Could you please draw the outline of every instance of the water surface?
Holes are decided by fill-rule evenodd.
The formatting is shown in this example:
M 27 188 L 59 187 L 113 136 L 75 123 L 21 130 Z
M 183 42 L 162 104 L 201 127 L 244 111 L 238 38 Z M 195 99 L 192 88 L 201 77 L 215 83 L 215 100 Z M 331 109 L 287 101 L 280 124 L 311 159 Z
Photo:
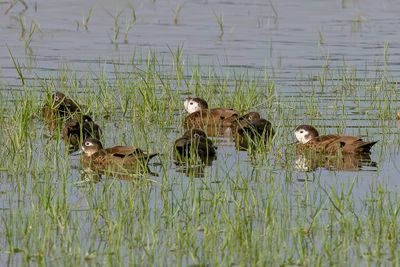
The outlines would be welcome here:
M 400 3 L 396 1 L 188 1 L 131 1 L 137 18 L 124 43 L 123 32 L 131 11 L 126 1 L 27 1 L 28 10 L 19 2 L 6 13 L 10 3 L 0 3 L 0 73 L 2 110 L 14 110 L 23 88 L 9 53 L 21 64 L 25 79 L 31 91 L 44 93 L 41 84 L 51 78 L 63 84 L 59 73 L 73 72 L 82 83 L 77 85 L 76 95 L 83 94 L 79 89 L 88 74 L 98 80 L 103 72 L 111 84 L 115 79 L 115 66 L 121 67 L 121 71 L 129 72 L 131 63 L 136 64 L 135 72 L 139 73 L 146 69 L 146 59 L 149 53 L 154 52 L 161 72 L 168 78 L 174 66 L 174 55 L 182 48 L 183 54 L 179 60 L 189 80 L 193 67 L 198 66 L 205 78 L 210 68 L 218 75 L 232 77 L 229 89 L 234 89 L 233 76 L 243 74 L 262 82 L 266 75 L 275 83 L 275 102 L 272 108 L 260 107 L 258 111 L 278 128 L 277 139 L 284 137 L 298 124 L 314 124 L 324 133 L 342 133 L 362 136 L 369 140 L 382 140 L 372 149 L 371 160 L 377 164 L 362 166 L 360 171 L 344 171 L 321 168 L 306 172 L 295 168 L 295 159 L 274 153 L 262 159 L 254 158 L 244 151 L 237 151 L 231 142 L 222 139 L 219 143 L 218 160 L 200 171 L 205 171 L 205 177 L 196 179 L 184 173 L 170 161 L 150 166 L 161 176 L 150 178 L 155 181 L 154 186 L 144 187 L 133 197 L 138 201 L 147 194 L 150 208 L 153 212 L 148 225 L 154 225 L 168 202 L 173 206 L 181 202 L 188 206 L 188 194 L 193 186 L 205 195 L 222 190 L 233 199 L 243 187 L 252 190 L 261 202 L 267 197 L 263 194 L 275 186 L 288 193 L 289 202 L 294 205 L 304 197 L 304 191 L 319 192 L 333 188 L 347 188 L 354 184 L 351 194 L 355 200 L 363 199 L 380 187 L 395 195 L 398 190 L 399 178 L 398 127 L 393 117 L 399 102 L 397 79 L 399 73 L 399 60 L 400 50 L 398 32 Z M 90 239 L 91 230 L 93 201 L 100 199 L 103 187 L 118 191 L 127 181 L 105 179 L 95 186 L 98 195 L 93 196 L 76 184 L 81 182 L 78 156 L 70 156 L 68 167 L 48 156 L 46 150 L 58 147 L 60 153 L 66 153 L 63 144 L 47 137 L 47 131 L 40 119 L 36 118 L 38 132 L 32 153 L 39 159 L 36 164 L 53 166 L 54 175 L 51 181 L 57 185 L 63 175 L 58 169 L 67 168 L 67 183 L 63 190 L 67 193 L 71 214 L 79 225 L 83 251 L 92 249 L 93 242 L 100 247 L 107 246 L 101 238 Z M 111 117 L 100 122 L 107 132 L 106 145 L 141 143 L 141 135 L 154 136 L 154 142 L 148 148 L 166 150 L 182 132 L 179 122 L 167 129 L 159 129 L 154 133 L 134 133 L 139 127 L 132 118 L 123 117 L 121 110 Z M 17 177 L 2 171 L 1 180 L 3 218 L 11 207 L 45 202 L 25 196 L 21 198 L 16 193 L 20 189 L 29 196 L 32 190 L 47 190 L 38 182 L 28 182 L 19 186 Z M 113 16 L 120 11 L 121 32 L 116 43 L 112 43 L 114 22 Z M 169 248 L 161 245 L 156 257 L 165 258 L 173 266 L 174 256 L 168 257 Z M 32 25 L 38 25 L 29 43 L 28 32 L 22 34 L 20 19 L 28 31 Z M 183 2 L 177 26 L 173 23 L 174 9 Z M 223 15 L 224 33 L 221 37 L 215 16 Z M 86 31 L 82 24 L 82 17 L 87 15 L 91 7 L 93 11 Z M 242 184 L 233 186 L 230 181 L 220 177 L 239 177 Z M 161 135 L 168 136 L 169 144 L 159 144 L 156 140 Z M 279 109 L 291 115 L 289 120 L 281 120 Z M 161 228 L 160 239 L 169 237 L 168 229 Z M 3 252 L 0 258 L 5 265 L 10 256 Z M 383 72 L 390 80 L 380 87 Z M 188 258 L 181 261 L 185 265 L 196 261 Z M 363 202 L 358 200 L 354 205 L 362 210 Z M 289 172 L 284 161 L 294 163 Z M 32 174 L 32 178 L 41 180 L 41 174 Z M 184 116 L 177 110 L 177 122 Z M 385 107 L 393 116 L 382 114 Z M 284 154 L 284 147 L 278 146 L 277 150 Z M 23 260 L 16 255 L 14 264 Z M 169 190 L 163 188 L 167 178 Z M 186 89 L 194 94 L 194 87 Z M 321 83 L 321 77 L 325 78 L 326 83 Z M 286 143 L 294 142 L 289 138 Z

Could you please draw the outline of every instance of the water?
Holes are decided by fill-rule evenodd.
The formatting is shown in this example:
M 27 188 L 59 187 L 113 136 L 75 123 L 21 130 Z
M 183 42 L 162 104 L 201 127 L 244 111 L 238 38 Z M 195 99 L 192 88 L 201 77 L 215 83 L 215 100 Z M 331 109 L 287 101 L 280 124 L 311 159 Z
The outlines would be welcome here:
M 134 52 L 145 54 L 149 48 L 168 58 L 169 47 L 173 49 L 179 45 L 183 45 L 185 53 L 196 63 L 230 68 L 261 69 L 273 67 L 279 71 L 279 83 L 285 81 L 282 86 L 292 81 L 302 72 L 308 75 L 320 70 L 327 56 L 331 65 L 341 67 L 343 58 L 348 65 L 363 69 L 366 64 L 371 68 L 382 64 L 384 42 L 388 42 L 390 46 L 389 66 L 392 71 L 398 71 L 396 60 L 398 46 L 396 36 L 398 22 L 397 13 L 400 5 L 393 1 L 373 1 L 362 3 L 355 1 L 332 2 L 328 1 L 309 1 L 305 4 L 294 1 L 281 1 L 273 4 L 278 16 L 276 17 L 268 1 L 254 1 L 250 4 L 242 1 L 186 1 L 180 14 L 178 25 L 173 25 L 173 11 L 180 1 L 165 1 L 153 3 L 149 1 L 132 2 L 136 12 L 137 20 L 128 37 L 128 44 L 123 44 L 122 35 L 118 40 L 118 49 L 111 43 L 114 21 L 112 17 L 117 10 L 123 10 L 121 17 L 121 32 L 125 26 L 125 19 L 130 16 L 128 7 L 125 1 L 118 1 L 112 5 L 107 2 L 89 1 L 69 1 L 65 3 L 44 2 L 37 3 L 37 11 L 34 10 L 36 2 L 28 3 L 29 8 L 24 14 L 23 18 L 28 29 L 32 21 L 36 22 L 42 32 L 34 33 L 31 45 L 38 67 L 34 72 L 40 75 L 56 70 L 61 62 L 73 65 L 75 70 L 86 71 L 88 64 L 95 68 L 96 62 L 106 62 L 130 58 Z M 19 40 L 21 32 L 17 16 L 22 9 L 22 5 L 18 4 L 1 18 L 2 43 L 0 56 L 3 69 L 9 70 L 2 76 L 15 76 L 6 47 L 7 44 L 18 58 L 24 58 L 23 41 Z M 82 16 L 86 15 L 92 6 L 93 12 L 86 32 L 81 26 L 77 32 L 77 22 L 82 23 Z M 224 35 L 220 41 L 214 13 L 223 15 Z M 3 4 L 3 11 L 9 5 Z
M 377 77 L 377 70 L 384 71 L 391 77 L 399 76 L 399 62 L 400 49 L 398 33 L 400 1 L 260 1 L 185 1 L 176 26 L 173 22 L 174 11 L 181 1 L 132 1 L 138 20 L 129 32 L 125 44 L 121 33 L 116 44 L 112 43 L 114 22 L 113 16 L 120 10 L 124 12 L 120 16 L 121 31 L 125 29 L 125 21 L 130 18 L 130 9 L 126 1 L 45 1 L 27 2 L 29 10 L 23 11 L 23 5 L 19 2 L 4 15 L 10 3 L 0 3 L 1 12 L 0 21 L 0 76 L 4 101 L 1 108 L 12 109 L 15 99 L 15 91 L 21 90 L 21 83 L 10 58 L 9 49 L 16 60 L 23 65 L 24 75 L 33 90 L 41 91 L 40 82 L 49 77 L 58 77 L 58 73 L 67 66 L 83 80 L 87 73 L 105 72 L 109 79 L 113 81 L 114 63 L 128 64 L 135 53 L 135 63 L 140 58 L 145 58 L 149 50 L 154 51 L 166 72 L 173 63 L 171 53 L 183 46 L 184 56 L 180 61 L 188 71 L 196 65 L 206 72 L 211 67 L 218 73 L 247 73 L 262 80 L 265 69 L 275 82 L 279 107 L 273 108 L 293 111 L 294 116 L 290 122 L 281 122 L 277 115 L 259 111 L 279 127 L 277 136 L 291 130 L 296 124 L 308 123 L 318 126 L 322 133 L 342 133 L 365 136 L 369 140 L 389 140 L 387 147 L 379 143 L 372 150 L 371 159 L 376 165 L 362 166 L 361 171 L 334 171 L 319 167 L 310 173 L 294 169 L 292 174 L 293 188 L 287 190 L 294 200 L 304 189 L 304 181 L 311 181 L 311 187 L 337 188 L 356 182 L 352 193 L 355 199 L 365 197 L 378 185 L 382 185 L 390 192 L 397 193 L 399 184 L 397 163 L 400 159 L 398 151 L 398 129 L 395 119 L 379 119 L 379 108 L 382 104 L 367 92 L 351 90 L 340 77 L 344 71 L 350 78 L 355 71 L 355 79 L 347 84 L 366 84 Z M 244 173 L 250 181 L 249 188 L 256 187 L 258 181 L 251 181 L 260 167 L 254 164 L 246 152 L 237 152 L 230 142 L 219 146 L 217 162 L 207 168 L 213 189 L 222 188 L 234 196 L 236 189 L 228 187 L 225 181 L 219 181 L 217 173 Z M 86 211 L 92 208 L 85 191 L 74 185 L 80 180 L 78 157 L 72 157 L 68 187 L 69 201 L 77 214 L 85 213 L 81 223 L 88 219 Z M 171 162 L 166 164 L 172 192 L 166 197 L 173 202 L 183 198 L 192 181 Z M 2 174 L 3 202 L 2 209 L 6 210 L 18 202 L 13 193 L 15 185 L 10 178 Z M 103 124 L 109 134 L 107 145 L 114 145 L 113 140 L 121 140 L 121 130 L 113 132 L 114 128 L 129 130 L 133 128 L 129 122 L 122 120 L 112 123 L 106 120 Z M 157 185 L 148 189 L 150 206 L 157 213 L 163 211 L 163 203 L 158 202 L 161 190 L 159 177 L 153 177 Z M 25 22 L 27 30 L 36 23 L 39 29 L 34 32 L 29 46 L 25 47 L 29 40 L 28 33 L 22 36 L 18 16 Z M 318 78 L 324 68 L 337 75 L 322 88 Z M 282 179 L 281 186 L 285 187 L 286 168 L 278 167 L 272 172 Z M 82 17 L 88 14 L 90 7 L 94 10 L 86 31 L 82 24 Z M 180 134 L 179 125 L 173 125 L 178 128 L 167 132 L 171 143 Z M 224 33 L 221 37 L 215 16 L 223 15 Z M 37 144 L 37 157 L 42 157 L 40 145 L 47 142 L 45 137 L 40 137 Z M 128 143 L 139 136 L 125 132 L 122 141 Z M 317 110 L 312 110 L 305 103 L 314 97 Z M 394 111 L 399 99 L 391 98 L 389 104 Z M 206 183 L 200 178 L 194 182 L 199 188 Z M 266 183 L 270 173 L 260 168 Z M 152 166 L 158 173 L 163 173 L 163 166 Z M 377 97 L 382 98 L 390 88 L 385 88 Z M 335 109 L 336 103 L 343 104 L 343 109 Z M 28 191 L 35 185 L 27 184 L 24 190 Z M 0 257 L 4 263 L 8 256 L 4 254 Z M 84 233 L 90 226 L 82 226 Z M 279 160 L 271 155 L 273 163 Z M 43 130 L 43 125 L 39 125 L 37 130 Z M 153 216 L 148 223 L 155 223 Z M 385 44 L 388 48 L 385 60 Z M 83 248 L 92 246 L 84 243 Z M 59 177 L 53 177 L 56 184 Z M 242 162 L 237 169 L 238 160 Z M 30 199 L 23 199 L 24 204 Z M 98 243 L 104 245 L 99 238 Z

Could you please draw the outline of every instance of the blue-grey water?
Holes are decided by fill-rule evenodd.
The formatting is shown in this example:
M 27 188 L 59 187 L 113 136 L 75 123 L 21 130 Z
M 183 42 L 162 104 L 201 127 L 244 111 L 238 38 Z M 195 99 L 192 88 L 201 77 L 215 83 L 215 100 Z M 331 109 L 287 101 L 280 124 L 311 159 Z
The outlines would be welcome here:
M 81 78 L 88 73 L 104 72 L 113 81 L 114 64 L 129 64 L 133 57 L 136 63 L 153 51 L 166 71 L 173 64 L 171 52 L 183 47 L 181 63 L 189 70 L 194 66 L 199 66 L 206 73 L 211 68 L 221 75 L 225 73 L 246 73 L 262 79 L 266 71 L 275 84 L 276 95 L 280 102 L 279 108 L 293 110 L 295 117 L 289 122 L 281 122 L 275 114 L 262 113 L 280 127 L 279 133 L 292 128 L 297 124 L 308 123 L 318 125 L 323 133 L 343 132 L 347 134 L 361 135 L 372 140 L 389 140 L 384 147 L 380 141 L 372 150 L 371 159 L 376 165 L 365 166 L 359 171 L 337 171 L 320 168 L 306 172 L 294 168 L 290 178 L 295 182 L 289 190 L 295 196 L 304 189 L 304 181 L 320 181 L 311 186 L 326 188 L 348 186 L 355 180 L 353 191 L 354 198 L 364 198 L 380 184 L 391 193 L 398 192 L 399 180 L 399 160 L 398 129 L 394 113 L 381 120 L 378 108 L 385 104 L 372 98 L 370 93 L 346 88 L 347 84 L 371 84 L 381 71 L 393 79 L 392 88 L 382 88 L 381 100 L 387 91 L 394 90 L 388 100 L 389 110 L 394 112 L 399 105 L 397 96 L 400 52 L 399 27 L 400 1 L 345 1 L 297 1 L 293 0 L 273 1 L 211 1 L 207 0 L 167 1 L 109 1 L 43 1 L 26 1 L 28 9 L 24 10 L 23 2 L 17 2 L 10 8 L 10 2 L 0 2 L 0 80 L 3 98 L 2 109 L 12 109 L 16 91 L 22 91 L 21 83 L 9 53 L 23 66 L 24 75 L 33 90 L 42 91 L 39 81 L 50 77 L 57 78 L 59 72 L 67 67 Z M 218 148 L 218 160 L 210 167 L 206 167 L 213 181 L 218 181 L 217 173 L 229 173 L 233 175 L 237 172 L 237 162 L 241 160 L 240 170 L 250 177 L 259 166 L 252 169 L 249 156 L 244 151 L 238 152 L 229 142 Z M 70 205 L 76 207 L 76 213 L 92 208 L 85 191 L 74 184 L 79 179 L 79 157 L 71 157 L 70 163 L 72 167 L 67 190 L 70 195 Z M 171 199 L 180 199 L 187 186 L 188 181 L 172 162 L 166 164 L 171 180 Z M 2 193 L 2 208 L 5 212 L 11 204 L 19 201 L 15 196 L 15 183 L 2 171 L 0 180 Z M 107 122 L 103 123 L 110 135 L 106 145 L 113 145 L 112 140 L 120 140 L 121 129 L 130 130 L 129 121 L 113 123 Z M 159 202 L 159 187 L 149 188 L 151 208 L 162 210 Z M 136 21 L 127 35 L 126 44 L 123 37 L 126 21 L 131 18 L 131 6 L 135 9 Z M 121 32 L 116 43 L 112 42 L 114 31 L 114 17 L 120 11 Z M 338 76 L 326 78 L 331 81 L 322 88 L 318 79 L 324 69 Z M 310 114 L 306 103 L 311 97 L 315 97 L 317 106 L 316 117 Z M 272 171 L 285 182 L 287 168 L 283 166 Z M 183 4 L 176 26 L 173 20 L 174 12 L 179 4 Z M 216 16 L 222 16 L 224 31 L 222 37 L 216 21 Z M 82 21 L 92 7 L 93 11 L 86 30 Z M 181 130 L 172 130 L 169 134 L 171 142 L 180 134 Z M 347 82 L 340 79 L 342 72 L 355 79 Z M 40 137 L 37 146 L 47 143 L 46 137 Z M 7 263 L 8 254 L 2 252 L 1 261 Z M 336 110 L 335 103 L 343 104 L 344 109 Z M 342 98 L 337 99 L 337 90 L 343 90 Z M 20 21 L 26 26 L 26 32 L 22 33 Z M 42 162 L 50 160 L 37 153 Z M 151 166 L 161 173 L 161 166 Z M 30 27 L 35 27 L 33 34 L 29 36 Z M 156 182 L 161 183 L 158 177 L 152 177 Z M 43 130 L 43 125 L 39 125 L 37 130 Z M 91 246 L 83 241 L 83 247 Z M 216 183 L 215 187 L 224 186 Z M 376 104 L 377 109 L 371 109 Z

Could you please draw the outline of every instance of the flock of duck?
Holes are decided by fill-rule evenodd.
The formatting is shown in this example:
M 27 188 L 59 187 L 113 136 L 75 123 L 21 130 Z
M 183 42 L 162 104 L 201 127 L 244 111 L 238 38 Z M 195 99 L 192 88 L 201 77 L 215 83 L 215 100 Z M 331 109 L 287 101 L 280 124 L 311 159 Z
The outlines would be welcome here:
M 220 136 L 230 134 L 238 145 L 244 149 L 256 140 L 265 143 L 270 142 L 275 134 L 270 122 L 261 117 L 259 113 L 253 111 L 243 115 L 231 108 L 209 108 L 207 103 L 204 99 L 197 97 L 187 97 L 184 101 L 184 107 L 188 114 L 182 122 L 186 132 L 174 142 L 174 161 L 181 162 L 193 158 L 200 159 L 204 162 L 210 162 L 216 159 L 216 146 L 207 136 Z M 62 136 L 72 153 L 81 149 L 81 163 L 86 170 L 119 172 L 128 170 L 134 172 L 139 169 L 148 170 L 147 163 L 158 153 L 147 153 L 139 148 L 127 146 L 116 146 L 109 148 L 103 148 L 101 141 L 102 133 L 99 126 L 94 122 L 90 116 L 85 115 L 81 105 L 61 92 L 55 92 L 49 99 L 42 108 L 42 113 L 46 123 L 52 131 L 58 127 L 62 127 Z M 312 152 L 321 155 L 330 155 L 339 153 L 343 155 L 369 155 L 371 147 L 378 141 L 364 141 L 359 137 L 334 134 L 320 136 L 318 132 L 312 125 L 300 125 L 295 130 L 294 134 L 297 140 L 296 149 L 299 154 Z

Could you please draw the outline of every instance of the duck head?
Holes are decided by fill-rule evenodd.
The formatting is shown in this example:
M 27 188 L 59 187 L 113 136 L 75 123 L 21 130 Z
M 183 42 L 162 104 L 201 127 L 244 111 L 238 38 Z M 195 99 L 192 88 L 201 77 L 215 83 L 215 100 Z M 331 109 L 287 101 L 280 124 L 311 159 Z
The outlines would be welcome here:
M 319 134 L 317 130 L 312 126 L 308 125 L 301 125 L 295 128 L 295 136 L 298 142 L 299 142 L 302 144 L 304 144 L 308 142 L 312 139 L 318 136 L 319 136 Z
M 98 139 L 90 138 L 88 138 L 84 140 L 82 147 L 83 154 L 87 156 L 90 156 L 94 154 L 100 150 L 104 148 L 103 147 L 101 143 Z
M 52 99 L 55 106 L 57 106 L 61 104 L 64 100 L 66 97 L 66 95 L 60 92 L 57 92 L 52 95 Z
M 208 105 L 206 101 L 204 99 L 196 97 L 187 97 L 184 102 L 184 106 L 186 111 L 190 114 L 203 109 L 208 109 Z

